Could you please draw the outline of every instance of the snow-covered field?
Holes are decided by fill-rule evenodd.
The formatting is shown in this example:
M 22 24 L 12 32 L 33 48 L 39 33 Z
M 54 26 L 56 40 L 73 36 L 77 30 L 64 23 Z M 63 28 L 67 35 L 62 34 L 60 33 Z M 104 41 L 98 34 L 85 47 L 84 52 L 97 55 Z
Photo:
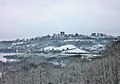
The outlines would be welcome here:
M 55 50 L 59 50 L 63 52 L 61 53 L 89 53 L 87 51 L 80 49 L 73 45 L 64 45 L 59 47 L 49 46 L 44 48 L 45 51 Z M 62 51 L 63 50 L 65 51 Z
M 8 60 L 2 56 L 4 56 L 5 55 L 1 54 L 0 55 L 0 61 L 5 62 Z
M 5 62 L 9 61 L 10 62 L 15 61 L 19 61 L 14 59 L 9 59 L 9 60 L 3 57 L 3 56 L 10 55 L 18 55 L 23 53 L 0 53 L 0 61 Z
M 73 45 L 64 45 L 60 47 L 49 46 L 42 49 L 46 50 L 44 51 L 49 50 L 62 50 L 73 49 L 77 47 Z
M 78 48 L 76 48 L 74 49 L 65 51 L 63 52 L 70 53 L 89 53 L 86 51 L 82 50 Z
M 94 42 L 96 40 L 88 39 L 70 39 L 68 40 L 63 40 L 66 42 L 77 41 L 82 41 L 80 42 L 85 41 L 89 41 Z

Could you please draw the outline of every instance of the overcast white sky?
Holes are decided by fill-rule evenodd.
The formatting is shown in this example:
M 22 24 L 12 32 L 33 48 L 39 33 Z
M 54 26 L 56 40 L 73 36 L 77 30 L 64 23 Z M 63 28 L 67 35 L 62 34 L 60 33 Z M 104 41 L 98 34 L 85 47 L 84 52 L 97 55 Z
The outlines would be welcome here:
M 20 38 L 27 37 L 31 37 L 49 34 L 58 33 L 61 31 L 64 31 L 68 33 L 80 33 L 89 34 L 93 32 L 100 32 L 115 35 L 119 35 L 120 31 L 120 0 L 0 0 L 0 40 L 13 39 L 20 37 Z

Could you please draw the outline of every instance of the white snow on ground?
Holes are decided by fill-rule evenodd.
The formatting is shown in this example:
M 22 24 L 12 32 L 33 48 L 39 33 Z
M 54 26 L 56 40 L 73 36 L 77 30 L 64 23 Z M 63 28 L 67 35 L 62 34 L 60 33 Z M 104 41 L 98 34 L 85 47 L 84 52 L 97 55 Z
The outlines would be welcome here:
M 84 57 L 81 58 L 89 58 L 100 57 L 102 55 L 90 54 L 80 54 Z
M 88 53 L 88 52 L 77 48 L 76 49 L 70 50 L 65 51 L 65 52 L 70 53 Z
M 2 56 L 9 55 L 18 55 L 23 53 L 0 53 L 0 61 L 5 62 L 9 61 L 5 58 Z M 10 62 L 15 61 L 19 61 L 14 59 L 9 59 Z
M 49 57 L 57 57 L 59 55 L 57 54 L 50 54 L 52 53 L 45 54 L 41 53 L 37 56 Z
M 61 62 L 62 63 L 54 62 L 50 62 L 54 64 L 52 65 L 58 65 L 56 66 L 61 65 L 63 68 L 65 65 L 65 64 Z
M 67 50 L 62 52 L 75 53 L 87 53 L 87 51 L 82 50 L 78 48 L 75 47 L 77 46 L 71 45 L 66 45 L 59 47 L 49 46 L 44 48 L 45 51 L 50 50 Z
M 58 47 L 50 46 L 43 48 L 45 51 L 48 50 L 62 50 L 73 49 L 77 47 L 73 45 L 63 45 L 65 46 Z
M 3 57 L 4 56 L 0 54 L 0 61 L 5 62 L 7 62 L 7 59 Z
M 49 46 L 42 49 L 46 50 L 44 51 L 49 50 L 54 50 L 52 49 L 56 50 L 56 47 L 52 46 Z
M 67 40 L 63 40 L 66 42 L 77 41 L 89 41 L 94 42 L 96 40 L 86 39 L 71 39 Z
M 77 47 L 73 45 L 65 45 L 63 46 L 62 46 L 58 49 L 62 50 L 62 49 L 66 50 L 68 48 L 69 49 L 73 49 Z
M 7 62 L 16 62 L 21 60 L 12 59 L 8 59 Z
M 94 45 L 89 49 L 92 50 L 104 50 L 105 48 L 105 46 L 100 44 L 96 45 Z
M 61 65 L 57 62 L 51 62 L 55 65 Z

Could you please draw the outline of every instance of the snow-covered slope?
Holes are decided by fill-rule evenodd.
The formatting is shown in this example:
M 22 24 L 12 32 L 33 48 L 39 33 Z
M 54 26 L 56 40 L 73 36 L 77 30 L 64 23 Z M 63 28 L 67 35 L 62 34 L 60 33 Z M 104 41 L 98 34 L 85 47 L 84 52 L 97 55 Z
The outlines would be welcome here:
M 0 54 L 0 61 L 5 62 L 8 60 L 2 56 L 4 55 Z
M 76 49 L 64 51 L 67 53 L 88 53 L 88 52 L 77 48 Z
M 23 53 L 0 53 L 0 61 L 5 62 L 9 61 L 10 62 L 14 61 L 18 61 L 20 60 L 13 59 L 9 59 L 9 60 L 3 57 L 3 56 L 10 55 L 19 55 Z
M 88 52 L 78 48 L 76 46 L 72 45 L 66 45 L 59 47 L 49 46 L 44 48 L 45 51 L 54 50 L 59 50 L 63 52 L 64 53 L 77 53 L 75 54 L 80 53 L 88 53 Z M 62 51 L 63 50 L 65 51 Z
M 49 50 L 64 50 L 71 49 L 75 49 L 77 47 L 73 45 L 64 45 L 60 47 L 49 46 L 42 49 L 46 50 L 44 51 Z

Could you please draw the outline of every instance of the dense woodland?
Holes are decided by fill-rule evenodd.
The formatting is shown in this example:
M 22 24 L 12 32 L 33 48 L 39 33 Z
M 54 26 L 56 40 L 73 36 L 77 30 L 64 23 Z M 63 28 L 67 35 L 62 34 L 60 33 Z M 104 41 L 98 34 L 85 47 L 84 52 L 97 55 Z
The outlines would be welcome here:
M 76 57 L 72 58 L 66 66 L 61 67 L 57 67 L 51 64 L 46 63 L 42 63 L 38 64 L 28 63 L 24 64 L 24 66 L 20 67 L 20 69 L 16 71 L 7 71 L 5 74 L 4 72 L 1 78 L 0 76 L 0 84 L 120 84 L 120 47 L 120 41 L 114 41 L 114 42 L 110 44 L 102 54 L 102 57 L 94 59 L 90 61 L 85 59 L 83 59 Z

